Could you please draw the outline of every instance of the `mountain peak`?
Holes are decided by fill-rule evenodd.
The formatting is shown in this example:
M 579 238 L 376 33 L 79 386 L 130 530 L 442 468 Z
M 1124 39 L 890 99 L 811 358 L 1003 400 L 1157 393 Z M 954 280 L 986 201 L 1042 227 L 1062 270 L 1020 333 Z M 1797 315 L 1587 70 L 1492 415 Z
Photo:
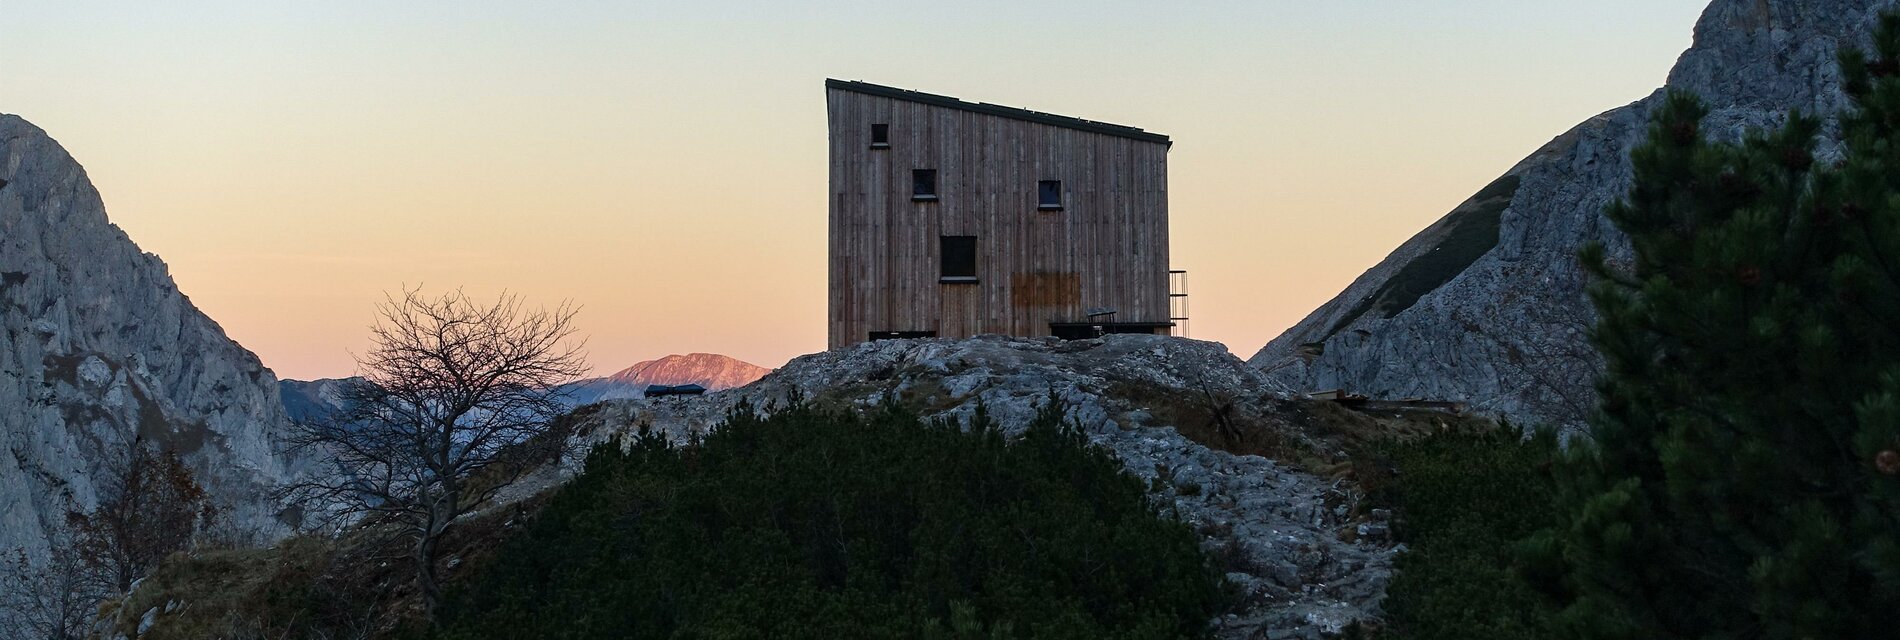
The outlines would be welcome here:
M 711 391 L 733 388 L 746 385 L 762 377 L 772 370 L 719 354 L 703 353 L 671 354 L 657 359 L 639 362 L 606 378 L 615 383 L 643 386 L 652 384 L 667 385 L 699 384 Z
M 1464 402 L 1474 409 L 1531 424 L 1580 425 L 1597 403 L 1593 383 L 1602 364 L 1586 339 L 1597 315 L 1586 293 L 1590 278 L 1576 258 L 1579 246 L 1601 242 L 1612 261 L 1632 259 L 1628 241 L 1602 211 L 1629 191 L 1634 175 L 1629 153 L 1646 139 L 1649 120 L 1665 94 L 1660 90 L 1632 104 L 1597 116 L 1553 140 L 1473 198 L 1396 249 L 1333 299 L 1261 349 L 1250 361 L 1278 381 L 1301 390 L 1344 389 L 1378 398 L 1418 397 Z M 1694 43 L 1670 72 L 1667 88 L 1698 94 L 1710 110 L 1700 130 L 1714 139 L 1735 141 L 1749 131 L 1781 126 L 1792 109 L 1820 116 L 1827 122 L 1816 152 L 1823 160 L 1839 156 L 1839 130 L 1831 118 L 1848 107 L 1837 62 L 1841 48 L 1866 44 L 1881 11 L 1900 6 L 1898 0 L 1714 0 L 1697 24 Z
M 35 561 L 45 557 L 70 511 L 93 509 L 109 481 L 109 464 L 141 440 L 180 454 L 233 527 L 273 535 L 281 530 L 268 489 L 290 477 L 297 464 L 283 456 L 278 439 L 287 419 L 273 392 L 275 375 L 179 292 L 163 261 L 144 251 L 108 219 L 104 203 L 82 167 L 49 133 L 16 115 L 0 114 L 0 273 L 0 413 L 0 450 L 10 451 L 9 464 L 0 465 L 0 549 L 19 549 Z

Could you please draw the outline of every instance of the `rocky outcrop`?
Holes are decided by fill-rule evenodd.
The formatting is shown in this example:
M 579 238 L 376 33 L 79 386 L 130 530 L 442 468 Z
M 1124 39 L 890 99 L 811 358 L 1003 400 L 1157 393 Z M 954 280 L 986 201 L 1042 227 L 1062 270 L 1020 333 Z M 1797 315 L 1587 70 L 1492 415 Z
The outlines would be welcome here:
M 1523 421 L 1577 426 L 1595 403 L 1592 381 L 1600 365 L 1585 336 L 1595 317 L 1584 293 L 1588 281 L 1575 256 L 1587 242 L 1605 242 L 1613 260 L 1628 258 L 1627 242 L 1601 212 L 1631 186 L 1630 151 L 1644 139 L 1649 118 L 1664 94 L 1660 91 L 1636 103 L 1602 114 L 1553 140 L 1453 212 L 1411 239 L 1294 327 L 1265 346 L 1249 361 L 1280 382 L 1303 390 L 1344 389 L 1374 397 L 1419 397 L 1467 402 L 1473 408 Z M 1722 139 L 1737 139 L 1750 129 L 1780 125 L 1790 110 L 1834 115 L 1846 107 L 1835 58 L 1842 46 L 1864 44 L 1880 10 L 1895 8 L 1895 0 L 1716 0 L 1697 23 L 1694 46 L 1678 60 L 1667 86 L 1698 93 L 1713 109 L 1702 130 Z M 1838 153 L 1838 144 L 1823 144 L 1823 157 Z
M 44 557 L 49 540 L 69 509 L 92 509 L 99 497 L 99 483 L 136 438 L 178 451 L 192 465 L 231 526 L 254 531 L 274 530 L 276 512 L 266 489 L 291 471 L 278 454 L 278 435 L 286 420 L 271 373 L 255 355 L 235 343 L 178 290 L 160 259 L 144 252 L 107 219 L 100 196 L 79 164 L 42 130 L 15 116 L 0 114 L 0 328 L 0 549 L 22 548 L 32 557 Z
M 1310 637 L 1339 631 L 1352 622 L 1377 617 L 1395 549 L 1377 536 L 1385 524 L 1366 516 L 1349 486 L 1260 456 L 1236 455 L 1195 443 L 1176 428 L 1183 414 L 1166 406 L 1210 402 L 1224 405 L 1226 419 L 1272 432 L 1305 450 L 1331 450 L 1287 418 L 1284 405 L 1292 395 L 1214 343 L 1158 336 L 1119 335 L 1083 341 L 999 337 L 876 341 L 798 358 L 749 386 L 704 396 L 610 401 L 580 411 L 577 432 L 580 445 L 625 439 L 643 425 L 678 438 L 708 430 L 742 401 L 758 409 L 797 399 L 836 406 L 862 408 L 892 397 L 933 417 L 966 421 L 981 404 L 1006 432 L 1017 432 L 1054 396 L 1095 442 L 1117 454 L 1131 472 L 1159 488 L 1159 496 L 1203 536 L 1204 546 L 1225 560 L 1229 579 L 1246 594 L 1243 610 L 1216 622 L 1222 637 Z M 551 486 L 559 478 L 543 477 L 539 486 Z
M 704 353 L 682 354 L 669 355 L 655 360 L 642 361 L 611 376 L 580 381 L 568 386 L 569 401 L 578 406 L 604 400 L 641 397 L 649 384 L 670 386 L 697 384 L 713 392 L 747 385 L 761 378 L 772 370 L 723 355 Z
M 367 382 L 361 377 L 322 379 L 312 381 L 280 380 L 277 385 L 280 398 L 289 419 L 296 421 L 317 421 L 348 408 L 345 393 L 349 386 Z

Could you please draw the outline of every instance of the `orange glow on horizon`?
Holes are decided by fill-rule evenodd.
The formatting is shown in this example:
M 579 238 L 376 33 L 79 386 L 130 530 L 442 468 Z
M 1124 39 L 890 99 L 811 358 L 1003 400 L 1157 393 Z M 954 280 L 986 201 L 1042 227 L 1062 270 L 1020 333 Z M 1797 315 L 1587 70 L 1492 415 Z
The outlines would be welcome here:
M 9 7 L 13 35 L 0 42 L 0 107 L 44 128 L 86 166 L 112 217 L 144 250 L 163 256 L 184 293 L 283 378 L 350 376 L 381 294 L 408 286 L 518 292 L 534 304 L 578 303 L 597 375 L 669 353 L 717 352 L 769 367 L 824 348 L 826 207 L 824 77 L 866 81 L 1144 128 L 1169 135 L 1173 267 L 1190 271 L 1194 338 L 1219 340 L 1244 359 L 1423 228 L 1548 140 L 1591 116 L 1650 94 L 1684 47 L 1704 0 L 1618 0 L 1571 7 L 1497 0 L 1427 3 L 1295 3 L 1276 0 L 1167 6 L 1119 1 L 1112 7 L 982 2 L 952 12 L 924 3 L 842 3 L 819 9 L 751 3 L 720 5 L 474 3 L 442 5 L 341 2 L 282 7 L 230 2 L 184 10 L 133 3 Z

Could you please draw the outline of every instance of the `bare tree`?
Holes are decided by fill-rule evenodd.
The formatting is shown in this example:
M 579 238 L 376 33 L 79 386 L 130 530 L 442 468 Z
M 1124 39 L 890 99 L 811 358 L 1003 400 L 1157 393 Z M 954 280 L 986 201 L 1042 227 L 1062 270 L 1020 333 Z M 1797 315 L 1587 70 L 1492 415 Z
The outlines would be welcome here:
M 534 467 L 524 455 L 526 445 L 548 441 L 557 418 L 566 411 L 562 385 L 586 373 L 581 341 L 574 339 L 576 307 L 566 304 L 551 310 L 524 308 L 518 297 L 504 294 L 491 304 L 478 304 L 459 290 L 431 298 L 407 289 L 400 298 L 387 295 L 372 329 L 372 349 L 358 360 L 363 380 L 345 389 L 342 409 L 333 415 L 296 424 L 291 442 L 296 447 L 317 449 L 335 467 L 328 473 L 311 473 L 285 491 L 288 497 L 332 523 L 354 518 L 398 524 L 411 544 L 409 551 L 426 611 L 432 615 L 441 592 L 436 573 L 438 543 L 459 517 L 473 511 Z
M 218 514 L 192 472 L 174 452 L 157 450 L 134 438 L 121 457 L 107 462 L 98 504 L 90 511 L 68 511 L 65 525 L 44 562 L 35 562 L 19 549 L 0 560 L 0 629 L 7 637 L 61 639 L 84 637 L 102 601 L 129 591 L 135 581 L 150 574 L 167 555 L 190 547 L 196 532 L 212 525 Z
M 195 532 L 210 527 L 219 515 L 190 469 L 172 450 L 158 451 L 144 445 L 143 440 L 134 440 L 126 458 L 120 462 L 104 490 L 97 508 L 90 512 L 68 511 L 67 524 L 74 537 L 73 547 L 88 576 L 100 582 L 100 587 L 113 593 L 127 593 L 134 581 L 149 574 L 166 556 L 190 546 Z
M 50 559 L 43 563 L 33 562 L 21 549 L 0 558 L 0 635 L 10 638 L 56 640 L 79 640 L 86 637 L 100 605 L 112 593 L 101 588 L 101 582 L 90 573 L 71 546 L 55 541 Z

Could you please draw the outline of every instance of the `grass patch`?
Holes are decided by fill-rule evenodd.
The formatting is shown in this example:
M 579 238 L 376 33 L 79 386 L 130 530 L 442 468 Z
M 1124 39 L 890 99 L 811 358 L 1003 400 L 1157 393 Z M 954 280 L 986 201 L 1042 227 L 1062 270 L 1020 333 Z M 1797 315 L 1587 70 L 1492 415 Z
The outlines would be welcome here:
M 336 543 L 319 537 L 303 536 L 287 540 L 269 549 L 220 550 L 174 554 L 122 601 L 106 605 L 112 631 L 143 640 L 229 638 L 306 637 L 313 629 L 351 629 L 370 620 L 362 603 L 376 598 L 356 590 L 353 582 L 340 575 L 350 569 L 337 563 Z M 145 613 L 156 608 L 155 625 L 142 635 L 136 633 Z
M 1247 403 L 1223 393 L 1181 390 L 1149 384 L 1117 380 L 1112 382 L 1106 394 L 1147 411 L 1153 418 L 1154 423 L 1171 426 L 1185 437 L 1204 446 L 1240 455 L 1256 455 L 1278 460 L 1296 462 L 1313 456 L 1313 447 L 1287 425 L 1251 409 Z
M 106 638 L 121 634 L 141 640 L 180 640 L 206 638 L 253 639 L 326 639 L 383 637 L 422 625 L 420 597 L 416 594 L 407 540 L 398 527 L 370 525 L 356 528 L 337 538 L 312 535 L 295 536 L 263 549 L 207 549 L 172 554 L 124 598 L 104 605 L 102 618 L 108 622 Z M 512 529 L 547 501 L 538 495 L 513 505 L 466 517 L 443 539 L 444 560 L 439 573 L 449 581 L 464 579 L 468 568 L 486 563 Z M 145 613 L 156 608 L 155 625 L 143 635 L 135 633 Z
M 1506 175 L 1493 182 L 1453 211 L 1441 222 L 1443 226 L 1435 246 L 1414 258 L 1342 318 L 1321 341 L 1328 339 L 1367 313 L 1375 311 L 1390 319 L 1415 305 L 1420 298 L 1450 281 L 1498 244 L 1502 212 L 1509 206 L 1521 180 L 1517 175 Z

